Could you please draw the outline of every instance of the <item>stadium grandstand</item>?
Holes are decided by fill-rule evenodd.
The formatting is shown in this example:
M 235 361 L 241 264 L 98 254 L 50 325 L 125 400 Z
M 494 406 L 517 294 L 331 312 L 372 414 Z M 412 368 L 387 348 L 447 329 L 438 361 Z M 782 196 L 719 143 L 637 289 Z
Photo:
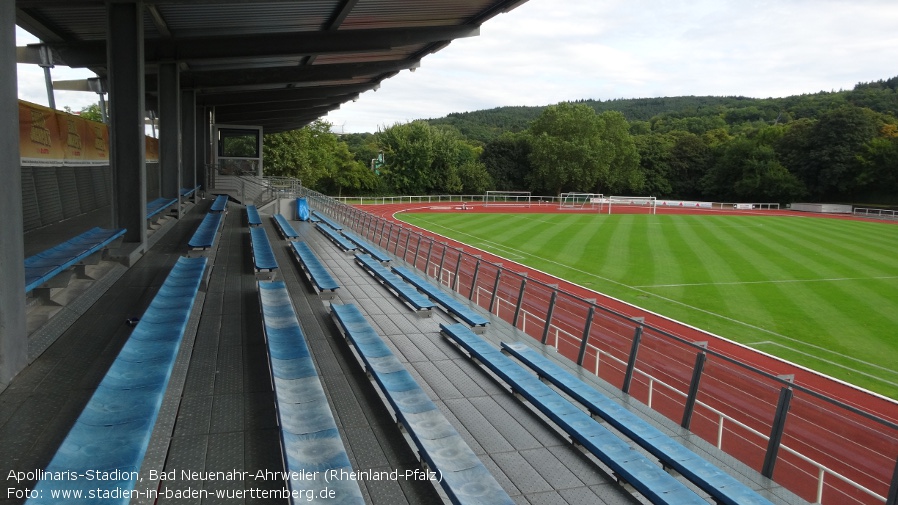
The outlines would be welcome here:
M 260 135 L 302 127 L 459 37 L 477 35 L 481 24 L 526 0 L 447 0 L 414 4 L 377 0 L 303 2 L 20 0 L 0 5 L 0 160 L 10 177 L 0 188 L 0 467 L 7 480 L 3 503 L 374 503 L 880 503 L 895 505 L 898 493 L 895 424 L 695 344 L 681 342 L 643 320 L 609 312 L 550 285 L 434 240 L 397 223 L 301 187 L 297 181 L 265 177 Z M 16 64 L 50 62 L 88 68 L 99 78 L 74 86 L 110 95 L 110 127 L 16 99 Z M 680 363 L 670 374 L 683 389 L 645 401 L 646 355 L 659 350 Z M 705 386 L 721 367 L 753 385 L 751 399 Z M 623 352 L 598 350 L 590 331 L 612 325 Z M 15 24 L 41 39 L 42 45 L 15 48 Z M 146 109 L 161 120 L 159 142 L 143 135 Z M 613 353 L 621 379 L 609 382 L 597 372 Z M 248 140 L 255 153 L 229 153 L 222 139 Z M 711 422 L 721 438 L 709 440 L 695 430 Z

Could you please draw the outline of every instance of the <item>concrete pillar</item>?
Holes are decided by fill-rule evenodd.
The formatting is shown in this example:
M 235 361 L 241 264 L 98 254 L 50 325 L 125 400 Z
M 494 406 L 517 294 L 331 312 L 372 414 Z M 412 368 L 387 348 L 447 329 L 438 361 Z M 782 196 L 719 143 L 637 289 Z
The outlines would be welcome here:
M 118 1 L 107 3 L 107 53 L 110 108 L 110 158 L 113 177 L 113 221 L 117 227 L 126 228 L 124 248 L 132 253 L 142 253 L 146 244 L 146 177 L 144 113 L 145 109 L 143 11 L 143 1 Z
M 198 160 L 201 165 L 198 167 L 200 176 L 199 184 L 203 185 L 204 191 L 209 189 L 213 186 L 214 178 L 214 174 L 211 174 L 207 168 L 212 162 L 213 158 L 211 139 L 211 131 L 214 120 L 213 109 L 209 107 L 204 107 L 199 111 L 197 126 L 197 142 L 198 150 L 197 154 Z
M 0 172 L 3 182 L 0 186 L 0 246 L 0 291 L 0 392 L 4 389 L 15 375 L 27 365 L 27 343 L 25 311 L 24 247 L 18 113 L 15 26 L 15 2 L 0 2 Z
M 159 63 L 159 105 L 160 127 L 159 134 L 160 152 L 161 196 L 167 198 L 179 198 L 181 183 L 181 123 L 179 73 L 177 63 L 173 62 Z
M 181 140 L 182 138 L 181 151 L 182 166 L 181 175 L 181 186 L 188 188 L 195 188 L 197 184 L 196 141 L 196 95 L 194 90 L 190 89 L 181 90 Z

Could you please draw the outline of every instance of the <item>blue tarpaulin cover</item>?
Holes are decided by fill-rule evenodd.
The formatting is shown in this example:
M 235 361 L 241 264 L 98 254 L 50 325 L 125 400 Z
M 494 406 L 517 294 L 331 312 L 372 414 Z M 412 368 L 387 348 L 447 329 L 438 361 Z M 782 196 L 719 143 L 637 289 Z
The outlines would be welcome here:
M 310 217 L 310 211 L 307 202 L 306 198 L 297 198 L 297 219 L 301 221 L 308 221 Z

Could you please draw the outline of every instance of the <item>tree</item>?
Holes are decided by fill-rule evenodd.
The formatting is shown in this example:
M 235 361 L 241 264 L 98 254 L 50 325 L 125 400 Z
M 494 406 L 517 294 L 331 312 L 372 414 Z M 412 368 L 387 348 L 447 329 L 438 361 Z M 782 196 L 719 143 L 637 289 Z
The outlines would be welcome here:
M 478 161 L 468 161 L 458 166 L 458 175 L 462 186 L 461 190 L 463 194 L 483 194 L 493 187 L 493 181 L 484 164 Z
M 741 136 L 717 148 L 717 162 L 703 179 L 705 192 L 712 198 L 734 201 L 765 202 L 790 202 L 805 195 L 806 191 L 801 181 L 780 164 L 773 148 L 766 140 L 764 135 L 755 135 L 755 137 Z
M 524 190 L 528 185 L 528 177 L 532 170 L 529 158 L 531 147 L 528 135 L 508 132 L 491 141 L 485 145 L 480 156 L 480 160 L 484 165 L 493 182 L 492 189 L 506 191 Z
M 533 183 L 559 194 L 565 189 L 582 191 L 636 188 L 641 186 L 640 174 L 638 168 L 638 155 L 625 119 L 619 112 L 606 112 L 598 116 L 593 109 L 583 104 L 560 103 L 549 107 L 533 122 L 529 131 L 532 149 L 530 159 L 533 166 Z
M 869 109 L 846 105 L 824 113 L 817 121 L 806 121 L 793 123 L 777 144 L 777 149 L 786 167 L 803 181 L 813 198 L 819 201 L 834 200 L 856 197 L 859 191 L 863 190 L 868 181 L 858 180 L 858 174 L 862 172 L 860 160 L 868 150 L 871 142 L 878 137 L 886 121 L 881 115 Z
M 356 195 L 367 193 L 377 189 L 380 183 L 377 175 L 366 165 L 354 159 L 346 143 L 338 141 L 335 151 L 335 163 L 334 170 L 321 183 L 324 188 L 341 196 L 345 190 L 350 193 Z
M 435 156 L 432 129 L 428 124 L 422 121 L 415 121 L 404 124 L 397 123 L 386 129 L 378 132 L 377 136 L 379 144 L 384 153 L 385 163 L 383 170 L 384 179 L 391 188 L 399 194 L 427 194 L 433 185 L 432 167 Z
M 330 124 L 320 119 L 300 129 L 271 134 L 265 134 L 263 138 L 263 151 L 265 171 L 268 175 L 288 176 L 300 179 L 305 186 L 314 188 L 317 183 L 335 171 L 336 163 L 337 138 L 330 130 Z
M 82 108 L 79 112 L 75 112 L 68 106 L 64 106 L 63 110 L 67 113 L 77 115 L 87 120 L 103 123 L 102 113 L 99 104 L 92 104 Z

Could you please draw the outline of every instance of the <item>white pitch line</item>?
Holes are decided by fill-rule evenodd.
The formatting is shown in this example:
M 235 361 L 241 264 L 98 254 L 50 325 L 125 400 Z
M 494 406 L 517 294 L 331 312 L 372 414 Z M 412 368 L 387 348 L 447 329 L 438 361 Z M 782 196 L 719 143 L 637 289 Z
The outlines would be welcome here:
M 803 353 L 796 348 L 792 347 L 773 341 L 761 341 L 745 345 L 753 346 L 774 345 L 789 349 L 799 353 L 805 354 L 810 356 L 814 356 L 822 360 L 819 353 L 827 353 L 845 360 L 853 361 L 857 363 L 868 367 L 877 369 L 890 374 L 898 375 L 898 371 L 866 361 L 838 352 L 819 346 L 805 342 L 797 342 L 802 345 L 811 348 L 819 354 L 809 354 Z
M 701 308 L 690 305 L 680 301 L 659 295 L 653 292 L 642 289 L 638 286 L 632 286 L 573 267 L 510 247 L 505 247 L 505 249 L 549 263 L 554 264 L 562 268 L 645 294 L 679 306 L 758 331 L 771 335 L 779 339 L 791 342 L 854 360 L 865 365 L 891 372 L 891 369 L 859 360 L 801 340 L 789 337 L 771 330 Z M 483 241 L 482 239 L 466 232 L 442 225 L 438 225 L 445 229 Z M 791 349 L 785 345 L 772 342 L 772 344 Z M 828 362 L 814 355 L 801 353 Z M 844 366 L 837 363 L 832 363 L 839 366 Z
M 872 277 L 836 278 L 810 279 L 793 279 L 775 280 L 753 281 L 719 282 L 697 283 L 665 284 L 648 285 L 632 286 L 635 288 L 650 288 L 683 287 L 713 286 L 734 285 L 769 284 L 801 283 L 824 282 L 855 281 L 876 280 L 891 280 L 898 279 L 898 276 L 876 276 Z
M 804 352 L 789 346 L 772 341 L 766 341 L 756 343 L 781 347 L 790 351 L 846 370 L 856 374 L 861 375 L 873 380 L 887 384 L 894 387 L 898 387 L 898 382 L 894 382 L 872 374 L 868 373 L 849 367 L 837 362 L 823 358 L 818 355 Z M 859 360 L 854 359 L 854 361 L 872 366 L 878 369 L 882 369 L 894 373 L 894 371 Z

